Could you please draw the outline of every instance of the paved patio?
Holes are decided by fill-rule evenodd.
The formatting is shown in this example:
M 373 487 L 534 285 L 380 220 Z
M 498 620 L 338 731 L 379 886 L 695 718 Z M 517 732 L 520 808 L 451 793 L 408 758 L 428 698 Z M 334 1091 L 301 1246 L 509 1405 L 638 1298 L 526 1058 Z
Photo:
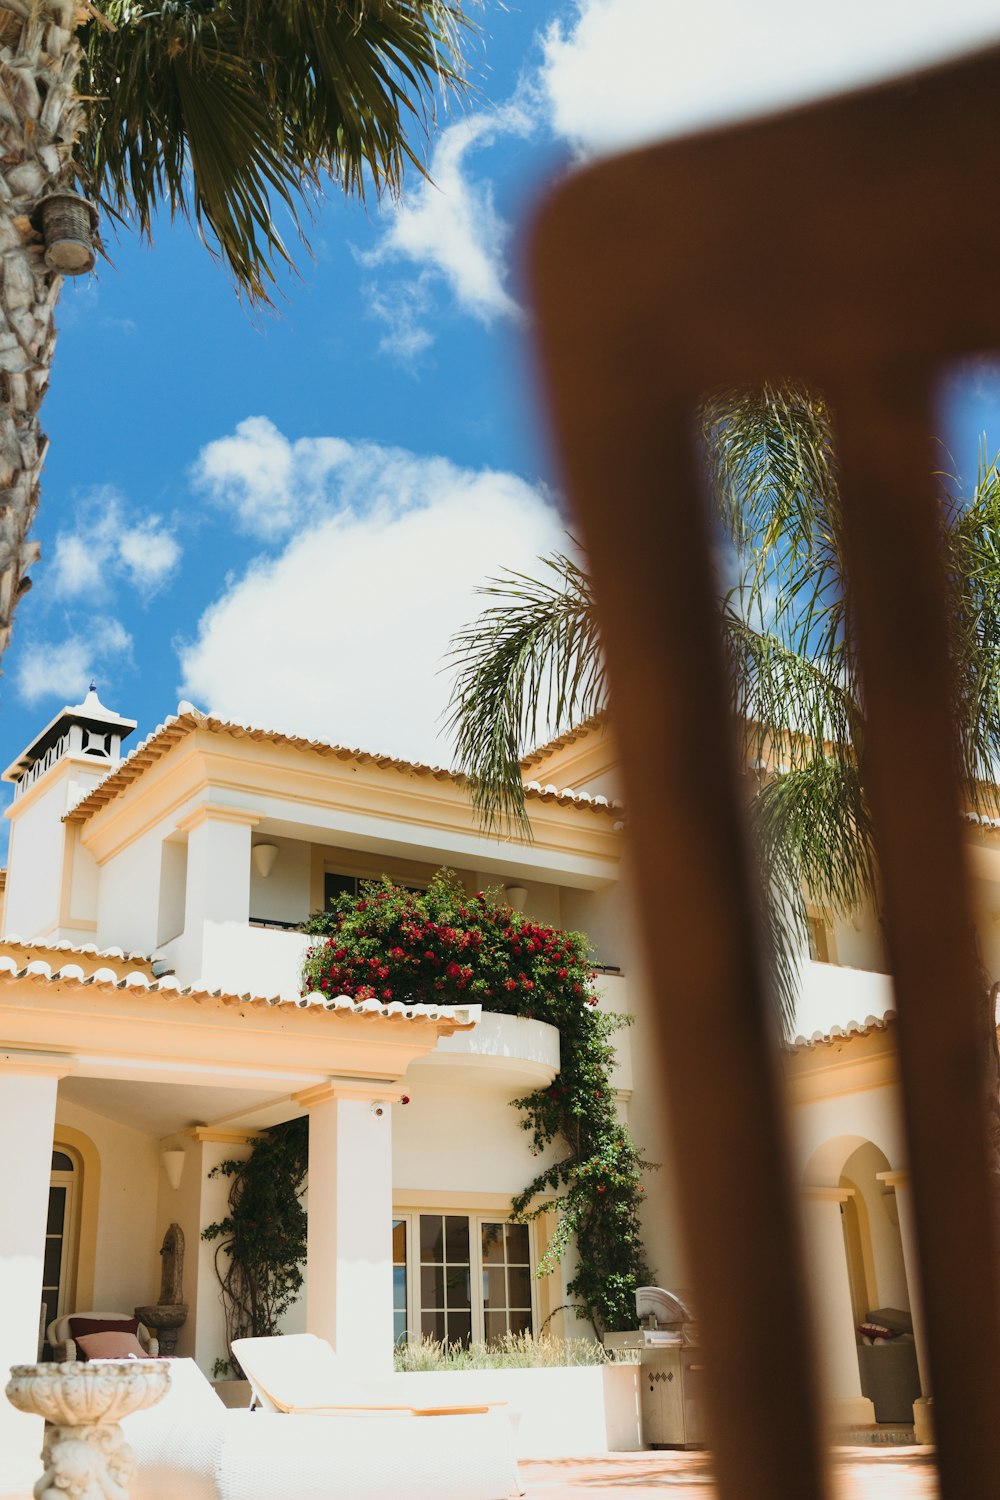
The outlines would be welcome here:
M 520 1473 L 527 1500 L 626 1500 L 689 1500 L 713 1500 L 715 1492 L 708 1455 L 702 1453 L 639 1452 L 584 1459 L 575 1458 L 527 1461 L 520 1464 Z M 845 1448 L 836 1450 L 834 1461 L 835 1482 L 833 1500 L 935 1500 L 938 1494 L 933 1459 L 926 1449 L 908 1448 Z M 28 1493 L 0 1495 L 0 1500 L 32 1500 Z
M 711 1500 L 715 1493 L 708 1454 L 664 1452 L 618 1454 L 600 1458 L 533 1461 L 519 1465 L 528 1500 L 625 1500 L 667 1500 Z M 935 1500 L 938 1494 L 933 1459 L 925 1448 L 841 1448 L 834 1453 L 834 1500 Z

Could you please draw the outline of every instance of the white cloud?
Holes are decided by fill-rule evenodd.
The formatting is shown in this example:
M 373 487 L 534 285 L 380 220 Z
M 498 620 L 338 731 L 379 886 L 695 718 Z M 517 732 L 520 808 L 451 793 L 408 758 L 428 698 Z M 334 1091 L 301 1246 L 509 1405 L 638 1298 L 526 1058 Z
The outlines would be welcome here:
M 263 538 L 277 537 L 299 525 L 325 501 L 332 482 L 354 453 L 349 443 L 333 438 L 288 440 L 266 416 L 243 419 L 232 435 L 211 442 L 202 449 L 193 470 L 194 483 L 218 504 L 232 511 L 242 529 Z
M 29 706 L 46 697 L 55 697 L 68 704 L 81 701 L 90 680 L 101 675 L 101 668 L 110 662 L 131 655 L 132 639 L 120 622 L 114 619 L 104 619 L 96 623 L 87 635 L 75 634 L 58 643 L 32 641 L 19 655 L 15 675 L 18 694 Z
M 696 0 L 576 0 L 577 15 L 569 25 L 556 21 L 545 34 L 541 85 L 548 96 L 554 128 L 587 152 L 606 151 L 799 102 L 928 63 L 1000 36 L 1000 17 L 995 0 L 842 0 L 831 6 L 799 0 Z
M 495 209 L 492 187 L 488 181 L 475 181 L 468 172 L 468 155 L 492 144 L 498 135 L 528 136 L 536 124 L 529 109 L 518 98 L 489 113 L 471 114 L 445 129 L 438 138 L 429 165 L 430 181 L 423 181 L 387 212 L 388 225 L 380 246 L 361 258 L 369 266 L 403 258 L 445 279 L 460 306 L 489 326 L 497 317 L 517 317 L 520 311 L 506 287 L 505 251 L 511 229 Z M 383 303 L 382 309 L 373 308 L 381 317 L 392 311 L 392 303 Z M 400 337 L 407 338 L 405 315 Z M 424 348 L 431 335 L 423 328 Z
M 388 326 L 388 330 L 379 341 L 379 351 L 393 355 L 404 363 L 411 364 L 434 343 L 433 336 L 421 320 L 430 309 L 429 278 L 426 273 L 413 281 L 400 282 L 388 289 L 376 284 L 368 288 L 370 312 Z
M 288 443 L 268 421 L 241 424 L 241 471 L 253 480 L 249 441 L 255 433 L 267 454 L 283 443 L 287 463 L 281 466 L 289 505 L 297 506 L 298 480 L 307 496 L 308 521 L 277 558 L 257 561 L 201 618 L 197 640 L 181 647 L 182 694 L 223 715 L 415 758 L 448 759 L 439 720 L 449 695 L 451 681 L 440 671 L 452 634 L 472 620 L 484 605 L 473 591 L 502 566 L 533 572 L 537 556 L 566 545 L 562 524 L 550 493 L 508 472 L 462 469 L 446 460 L 368 444 L 325 439 L 343 452 L 319 501 L 297 459 L 304 445 Z M 230 473 L 224 482 L 232 490 L 237 482 Z
M 76 529 L 56 534 L 49 586 L 55 598 L 105 597 L 111 580 L 122 576 L 138 591 L 149 597 L 164 585 L 180 561 L 181 549 L 172 531 L 155 515 L 136 517 L 116 490 L 107 486 L 92 490 L 76 506 Z

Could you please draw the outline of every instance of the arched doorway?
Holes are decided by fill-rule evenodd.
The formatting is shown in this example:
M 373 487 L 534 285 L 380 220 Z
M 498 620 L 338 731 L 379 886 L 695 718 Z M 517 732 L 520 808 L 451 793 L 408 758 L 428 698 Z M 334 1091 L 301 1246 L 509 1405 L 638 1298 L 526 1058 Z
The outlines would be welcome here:
M 858 1326 L 876 1309 L 910 1310 L 910 1299 L 894 1192 L 880 1180 L 880 1175 L 889 1172 L 890 1164 L 883 1151 L 870 1140 L 853 1151 L 844 1163 L 840 1178 L 840 1186 L 851 1191 L 843 1206 L 843 1226 L 855 1321 Z
M 894 1188 L 895 1179 L 906 1175 L 893 1170 L 889 1156 L 875 1141 L 862 1135 L 846 1135 L 827 1139 L 811 1156 L 805 1175 L 806 1221 L 821 1353 L 828 1389 L 846 1412 L 856 1410 L 859 1394 L 868 1404 L 869 1415 L 860 1423 L 907 1427 L 914 1421 L 913 1407 L 921 1392 L 904 1246 Z
M 82 1176 L 82 1163 L 76 1151 L 57 1140 L 54 1144 L 51 1163 L 40 1319 L 41 1335 L 55 1318 L 73 1310 L 75 1294 L 79 1246 L 80 1213 L 83 1187 Z

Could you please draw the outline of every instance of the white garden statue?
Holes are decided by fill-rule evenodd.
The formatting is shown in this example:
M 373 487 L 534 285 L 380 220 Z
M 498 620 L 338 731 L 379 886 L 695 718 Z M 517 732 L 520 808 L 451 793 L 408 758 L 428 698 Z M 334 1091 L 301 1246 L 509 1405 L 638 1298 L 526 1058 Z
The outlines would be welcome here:
M 121 1418 L 156 1404 L 165 1395 L 171 1380 L 167 1362 L 129 1359 L 84 1362 L 80 1361 L 13 1366 L 5 1395 L 18 1410 L 46 1418 L 42 1455 L 44 1473 L 34 1486 L 35 1500 L 128 1500 L 129 1485 L 135 1466 L 135 1458 L 118 1425 Z

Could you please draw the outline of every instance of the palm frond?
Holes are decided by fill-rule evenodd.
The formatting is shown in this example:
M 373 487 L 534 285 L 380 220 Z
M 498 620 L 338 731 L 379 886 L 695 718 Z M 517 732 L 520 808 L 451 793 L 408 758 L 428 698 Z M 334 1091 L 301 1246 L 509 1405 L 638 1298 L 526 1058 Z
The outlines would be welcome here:
M 255 301 L 268 302 L 277 264 L 291 264 L 275 215 L 303 238 L 313 201 L 330 180 L 362 197 L 367 187 L 398 193 L 407 162 L 423 170 L 416 147 L 434 111 L 437 92 L 464 88 L 461 34 L 467 23 L 459 3 L 435 0 L 166 0 L 147 8 L 132 0 L 106 0 L 104 11 L 115 30 L 91 22 L 84 32 L 85 60 L 79 91 L 88 98 L 89 124 L 78 145 L 77 168 L 83 188 L 121 222 L 133 222 L 147 238 L 159 207 L 193 220 L 205 242 L 227 265 L 239 289 Z
M 984 448 L 981 454 L 976 485 L 968 502 L 952 500 L 943 530 L 951 584 L 952 651 L 957 681 L 957 714 L 966 794 L 973 808 L 996 817 L 1000 812 L 997 783 L 1000 778 L 1000 471 L 997 458 L 989 461 Z
M 756 630 L 727 604 L 723 611 L 723 625 L 732 681 L 733 703 L 748 763 L 774 759 L 793 769 L 810 765 L 818 755 L 828 754 L 852 764 L 856 761 L 863 717 L 842 647 L 827 658 L 804 656 L 784 644 L 777 636 Z
M 747 619 L 779 636 L 789 647 L 804 655 L 830 655 L 845 639 L 840 504 L 829 411 L 823 400 L 799 385 L 791 384 L 754 390 L 726 390 L 705 400 L 700 414 L 709 485 L 714 507 L 737 556 L 738 580 L 733 593 L 734 605 Z
M 606 706 L 605 667 L 589 577 L 571 558 L 559 554 L 540 560 L 555 575 L 552 581 L 508 571 L 478 592 L 499 601 L 483 611 L 476 621 L 453 638 L 448 661 L 458 668 L 446 725 L 454 733 L 457 764 L 470 778 L 474 802 L 486 829 L 530 837 L 520 766 L 523 755 L 541 741 L 563 732 Z
M 806 891 L 819 905 L 844 914 L 877 898 L 877 869 L 870 813 L 857 766 L 843 760 L 817 755 L 813 760 L 764 784 L 751 803 L 752 826 L 763 854 L 764 865 L 779 891 L 800 896 Z

